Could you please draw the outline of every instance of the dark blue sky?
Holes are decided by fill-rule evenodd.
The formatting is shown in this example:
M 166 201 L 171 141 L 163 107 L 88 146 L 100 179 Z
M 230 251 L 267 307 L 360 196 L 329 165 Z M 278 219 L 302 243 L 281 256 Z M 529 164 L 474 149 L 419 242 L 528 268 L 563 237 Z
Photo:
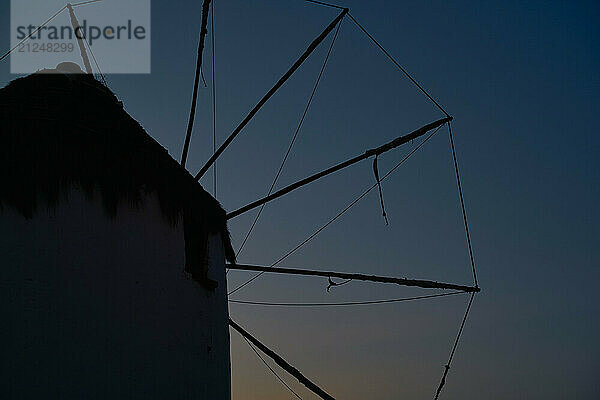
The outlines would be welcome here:
M 476 298 L 442 398 L 493 399 L 596 399 L 600 394 L 595 372 L 600 366 L 598 303 L 594 295 L 599 278 L 599 138 L 595 131 L 600 98 L 599 8 L 597 2 L 435 2 L 345 1 L 352 13 L 431 93 L 455 118 L 454 133 L 482 294 Z M 346 399 L 426 398 L 435 392 L 468 298 L 458 297 L 359 308 L 281 309 L 231 305 L 232 316 L 337 396 Z M 470 284 L 471 276 L 447 132 L 444 128 L 382 185 L 391 226 L 385 227 L 375 191 L 282 265 L 412 277 Z M 406 133 L 443 116 L 346 18 L 319 90 L 279 183 L 283 185 Z M 274 1 L 216 0 L 217 140 L 222 141 L 338 11 L 295 0 Z M 108 83 L 130 112 L 177 159 L 181 153 L 190 101 L 202 1 L 152 2 L 152 75 L 108 75 Z M 327 40 L 219 159 L 217 199 L 230 211 L 266 193 L 303 109 L 327 49 Z M 374 182 L 370 162 L 365 162 L 289 195 L 268 206 L 239 261 L 269 265 L 330 218 Z M 324 280 L 265 276 L 235 295 L 237 299 L 285 301 L 335 301 L 381 299 L 432 293 L 426 291 L 353 283 L 326 293 Z M 290 398 L 288 394 L 243 342 L 232 332 L 232 364 L 234 399 Z M 198 117 L 187 168 L 195 173 L 212 152 L 210 88 L 200 90 Z M 254 214 L 249 213 L 230 222 L 234 243 L 238 247 Z M 385 172 L 411 150 L 414 144 L 381 156 L 380 169 Z M 7 0 L 0 5 L 2 48 L 8 48 L 9 10 Z M 13 79 L 7 62 L 0 64 L 0 85 Z M 229 277 L 232 288 L 248 275 L 231 271 Z M 206 77 L 210 81 L 210 54 L 206 53 Z M 207 174 L 202 185 L 212 189 L 211 174 Z

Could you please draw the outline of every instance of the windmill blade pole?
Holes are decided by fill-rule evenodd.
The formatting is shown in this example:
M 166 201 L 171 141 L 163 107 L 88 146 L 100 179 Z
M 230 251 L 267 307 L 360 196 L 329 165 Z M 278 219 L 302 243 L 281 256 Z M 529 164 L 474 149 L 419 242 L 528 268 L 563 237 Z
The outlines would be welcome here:
M 335 172 L 368 158 L 372 156 L 378 155 L 391 150 L 399 146 L 426 134 L 430 131 L 452 120 L 452 117 L 447 117 L 433 122 L 418 129 L 407 135 L 399 137 L 392 141 L 377 148 L 368 150 L 364 153 L 360 155 L 331 167 L 321 172 L 315 174 L 290 185 L 261 199 L 255 201 L 239 209 L 227 214 L 227 219 L 231 219 L 253 209 L 282 196 L 294 190 Z
M 207 27 L 209 11 L 211 0 L 204 0 L 202 11 L 202 18 L 200 36 L 198 50 L 195 78 L 192 101 L 186 136 L 181 160 L 180 162 L 183 167 L 185 167 L 194 123 L 197 101 L 199 82 L 202 71 L 203 53 L 206 35 L 208 32 Z
M 226 267 L 232 270 L 261 272 L 309 276 L 316 276 L 330 278 L 350 279 L 353 280 L 395 284 L 403 286 L 409 286 L 432 289 L 439 289 L 456 290 L 471 293 L 480 292 L 481 288 L 433 281 L 379 276 L 354 273 L 348 273 L 328 271 L 319 271 L 302 269 L 274 267 L 250 265 L 230 264 Z
M 331 396 L 322 389 L 307 378 L 299 371 L 291 365 L 280 356 L 270 349 L 249 333 L 237 324 L 229 317 L 229 325 L 241 335 L 248 340 L 287 372 L 293 376 L 306 387 L 322 399 L 327 400 L 336 400 Z
M 257 104 L 249 113 L 246 117 L 210 158 L 194 178 L 199 180 L 241 131 L 262 107 L 293 74 L 303 63 L 317 47 L 329 34 L 348 12 L 346 7 L 325 29 L 308 47 L 304 53 L 300 57 L 292 66 Z
M 86 33 L 81 33 L 81 28 L 74 12 L 73 7 L 70 3 L 67 6 L 70 16 L 70 18 L 73 29 L 80 51 L 81 56 L 83 60 L 85 69 L 87 74 L 92 74 L 93 72 L 91 66 L 90 61 L 84 46 L 83 39 Z

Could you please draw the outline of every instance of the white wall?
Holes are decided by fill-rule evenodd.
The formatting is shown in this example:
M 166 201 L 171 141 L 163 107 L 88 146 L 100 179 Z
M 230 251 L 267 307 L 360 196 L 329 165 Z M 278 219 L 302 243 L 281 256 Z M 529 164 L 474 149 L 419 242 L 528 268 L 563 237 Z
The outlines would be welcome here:
M 229 335 L 223 248 L 219 237 L 211 238 L 209 277 L 220 284 L 215 292 L 209 292 L 188 278 L 184 272 L 184 242 L 182 226 L 172 229 L 162 219 L 157 201 L 152 196 L 140 212 L 123 207 L 115 220 L 109 220 L 97 201 L 91 202 L 78 192 L 73 192 L 68 203 L 63 203 L 52 213 L 42 206 L 35 217 L 28 221 L 13 211 L 5 208 L 0 213 L 0 399 L 230 399 Z

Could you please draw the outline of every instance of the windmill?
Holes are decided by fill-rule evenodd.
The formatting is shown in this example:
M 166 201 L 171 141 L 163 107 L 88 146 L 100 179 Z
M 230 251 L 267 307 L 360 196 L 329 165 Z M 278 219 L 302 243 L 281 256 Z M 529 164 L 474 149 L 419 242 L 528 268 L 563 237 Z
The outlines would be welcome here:
M 274 273 L 310 276 L 320 276 L 328 278 L 330 287 L 339 285 L 332 280 L 333 277 L 349 280 L 360 280 L 426 288 L 449 289 L 471 294 L 460 328 L 434 397 L 438 398 L 445 384 L 447 376 L 475 295 L 481 290 L 478 284 L 463 194 L 451 125 L 452 117 L 393 57 L 349 12 L 348 8 L 319 1 L 305 0 L 310 3 L 338 9 L 339 13 L 309 45 L 302 54 L 263 97 L 257 103 L 214 153 L 195 176 L 196 181 L 202 177 L 267 102 L 301 66 L 311 54 L 331 33 L 335 31 L 331 45 L 301 121 L 303 120 L 319 82 L 337 36 L 343 19 L 348 17 L 421 92 L 444 114 L 444 118 L 430 123 L 379 147 L 367 150 L 356 156 L 273 192 L 276 183 L 296 136 L 292 140 L 283 162 L 267 195 L 236 210 L 227 213 L 227 219 L 231 219 L 256 208 L 261 207 L 241 246 L 243 247 L 262 212 L 264 205 L 310 183 L 364 160 L 372 158 L 376 183 L 341 212 L 296 247 L 274 263 L 268 266 L 244 265 L 229 265 L 229 269 L 258 272 L 254 276 L 228 293 L 232 295 L 266 273 Z M 447 126 L 449 134 L 452 153 L 473 278 L 473 285 L 469 286 L 430 281 L 415 280 L 403 278 L 381 277 L 326 271 L 315 271 L 293 268 L 281 268 L 276 266 L 300 247 L 305 244 L 377 186 L 380 195 L 383 217 L 387 220 L 381 187 L 381 180 L 377 162 L 380 155 L 418 138 L 428 135 L 419 146 L 384 176 L 383 180 L 433 136 L 443 126 Z M 244 329 L 230 319 L 231 327 L 270 357 L 282 368 L 295 377 L 310 390 L 323 399 L 332 399 L 333 397 L 305 377 L 279 356 L 273 352 Z M 204 41 L 207 31 L 206 27 L 211 0 L 204 0 L 193 100 L 181 163 L 185 165 L 191 136 L 196 106 L 197 89 L 201 72 Z
M 266 273 L 288 274 L 300 276 L 319 276 L 327 278 L 330 286 L 338 286 L 334 279 L 358 280 L 398 285 L 451 290 L 455 293 L 470 293 L 468 305 L 454 345 L 435 394 L 435 399 L 440 395 L 474 297 L 480 290 L 476 276 L 460 179 L 451 128 L 452 117 L 368 32 L 345 8 L 321 2 L 306 0 L 313 4 L 340 9 L 339 13 L 309 45 L 294 63 L 248 113 L 193 178 L 184 170 L 189 152 L 195 116 L 211 0 L 204 0 L 203 4 L 198 54 L 191 109 L 182 155 L 178 165 L 174 166 L 171 157 L 129 121 L 136 134 L 128 139 L 131 143 L 108 142 L 97 144 L 92 134 L 111 129 L 119 123 L 103 126 L 97 119 L 83 121 L 84 130 L 89 130 L 93 138 L 81 148 L 76 148 L 74 154 L 87 155 L 101 150 L 103 157 L 94 164 L 77 164 L 86 161 L 83 156 L 63 164 L 61 172 L 68 175 L 48 176 L 41 173 L 45 167 L 36 160 L 47 160 L 58 153 L 46 153 L 52 146 L 40 146 L 41 150 L 27 161 L 37 167 L 23 185 L 22 171 L 8 179 L 22 196 L 14 200 L 6 192 L 1 202 L 17 210 L 22 216 L 32 217 L 36 208 L 35 200 L 40 194 L 50 206 L 57 206 L 63 196 L 78 197 L 71 192 L 73 186 L 81 188 L 92 204 L 98 187 L 104 207 L 109 215 L 118 215 L 120 203 L 129 202 L 128 212 L 135 213 L 142 204 L 160 204 L 153 212 L 172 222 L 183 217 L 179 233 L 185 244 L 185 270 L 205 292 L 214 293 L 215 309 L 221 310 L 208 323 L 220 327 L 222 333 L 223 317 L 227 311 L 227 295 L 231 295 Z M 364 160 L 372 159 L 376 182 L 366 193 L 378 188 L 384 218 L 385 214 L 381 183 L 392 171 L 380 177 L 378 165 L 379 156 L 411 141 L 422 139 L 415 152 L 443 127 L 448 128 L 474 281 L 472 285 L 461 285 L 452 283 L 341 272 L 278 267 L 280 260 L 269 266 L 236 264 L 225 222 L 277 199 L 295 190 Z M 238 209 L 226 213 L 197 183 L 207 172 L 269 100 L 329 36 L 337 37 L 341 23 L 346 17 L 356 24 L 365 34 L 443 113 L 443 117 L 375 148 L 366 150 L 355 156 L 276 191 L 274 183 L 266 196 Z M 330 399 L 335 398 L 229 317 L 225 322 L 244 337 L 254 348 L 261 351 L 321 398 Z M 143 172 L 136 170 L 138 164 L 119 160 L 121 166 L 137 179 L 125 179 L 117 173 L 107 180 L 93 167 L 104 166 L 115 143 L 140 156 Z M 56 85 L 45 86 L 51 92 L 67 84 L 77 88 L 80 84 L 93 85 L 96 94 L 112 95 L 90 80 L 92 70 L 85 48 L 85 40 L 77 39 L 87 73 L 80 77 L 64 74 L 55 81 Z M 40 74 L 15 82 L 4 90 L 7 116 L 14 117 L 15 102 L 9 99 L 16 93 L 33 95 L 31 87 L 39 94 Z M 255 271 L 257 275 L 228 293 L 224 289 L 226 284 L 225 267 L 234 270 Z M 9 142 L 4 148 L 11 149 L 27 147 L 14 133 L 24 125 L 19 118 L 5 136 Z M 193 193 L 194 204 L 174 201 L 165 189 L 168 181 L 152 179 L 167 175 L 169 185 L 176 180 L 176 198 L 185 198 L 187 193 Z M 228 385 L 222 382 L 208 398 L 228 397 Z M 229 356 L 225 348 L 226 341 L 220 341 L 218 346 L 209 346 L 211 352 Z M 70 171 L 95 171 L 91 176 L 83 175 L 69 176 Z M 69 9 L 74 30 L 78 23 L 71 6 L 64 6 Z M 3 159 L 15 163 L 15 152 L 9 151 Z M 124 120 L 128 119 L 122 110 L 113 110 Z M 222 373 L 224 364 L 222 356 L 217 363 Z M 63 160 L 52 159 L 52 165 L 61 165 Z M 201 335 L 220 335 L 215 332 L 207 333 L 200 330 Z M 113 194 L 112 185 L 122 189 Z M 74 202 L 80 205 L 86 202 L 80 198 Z M 45 179 L 41 183 L 35 179 L 41 175 Z M 37 121 L 49 117 L 42 113 Z M 76 125 L 74 131 L 65 133 L 72 135 L 80 126 Z M 181 290 L 176 284 L 169 290 Z M 65 179 L 69 184 L 66 188 L 62 186 Z M 210 275 L 218 270 L 216 279 Z M 113 108 L 118 103 L 111 98 Z M 56 71 L 65 72 L 61 66 Z M 30 140 L 42 140 L 33 136 Z M 71 118 L 65 115 L 63 121 Z M 225 257 L 230 263 L 225 265 Z

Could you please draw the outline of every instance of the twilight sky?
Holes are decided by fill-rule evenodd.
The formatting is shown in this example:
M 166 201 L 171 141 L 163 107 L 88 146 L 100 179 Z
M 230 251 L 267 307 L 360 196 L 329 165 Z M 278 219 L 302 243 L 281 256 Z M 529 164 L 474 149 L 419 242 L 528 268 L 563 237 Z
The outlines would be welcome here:
M 600 8 L 596 2 L 407 2 L 346 0 L 343 4 L 432 94 L 455 117 L 454 130 L 481 292 L 476 298 L 443 393 L 444 399 L 599 399 L 600 385 L 595 373 L 600 366 L 600 307 L 594 293 L 600 278 L 599 145 L 595 121 L 600 102 Z M 433 398 L 468 299 L 463 295 L 417 302 L 342 308 L 271 308 L 231 304 L 231 316 L 339 399 Z M 286 266 L 368 273 L 472 284 L 447 130 L 443 129 L 382 185 L 391 225 L 385 227 L 376 190 L 285 262 Z M 317 94 L 277 187 L 281 187 L 444 116 L 349 21 L 345 19 Z M 309 4 L 299 0 L 216 0 L 217 135 L 219 144 L 339 11 Z M 108 83 L 134 118 L 178 160 L 181 153 L 190 103 L 202 1 L 152 3 L 152 75 L 108 75 Z M 330 42 L 330 37 L 238 137 L 218 161 L 218 198 L 229 211 L 265 195 L 305 105 Z M 333 216 L 375 181 L 369 160 L 268 204 L 239 262 L 269 265 Z M 291 302 L 331 302 L 385 299 L 437 293 L 430 291 L 351 282 L 326 294 L 326 280 L 266 275 L 231 297 L 244 300 Z M 232 378 L 234 400 L 293 398 L 236 333 L 232 331 Z M 212 152 L 211 87 L 202 89 L 188 167 L 195 174 Z M 255 214 L 251 212 L 230 222 L 234 246 L 238 247 Z M 416 142 L 381 156 L 379 167 L 383 174 L 413 148 Z M 9 1 L 0 3 L 0 48 L 8 48 Z M 276 369 L 304 399 L 315 398 L 286 374 Z M 0 86 L 15 78 L 6 62 L 0 64 Z M 249 278 L 247 273 L 229 272 L 231 288 Z M 210 52 L 205 52 L 205 76 L 210 83 Z M 207 174 L 201 183 L 212 192 L 212 174 Z

